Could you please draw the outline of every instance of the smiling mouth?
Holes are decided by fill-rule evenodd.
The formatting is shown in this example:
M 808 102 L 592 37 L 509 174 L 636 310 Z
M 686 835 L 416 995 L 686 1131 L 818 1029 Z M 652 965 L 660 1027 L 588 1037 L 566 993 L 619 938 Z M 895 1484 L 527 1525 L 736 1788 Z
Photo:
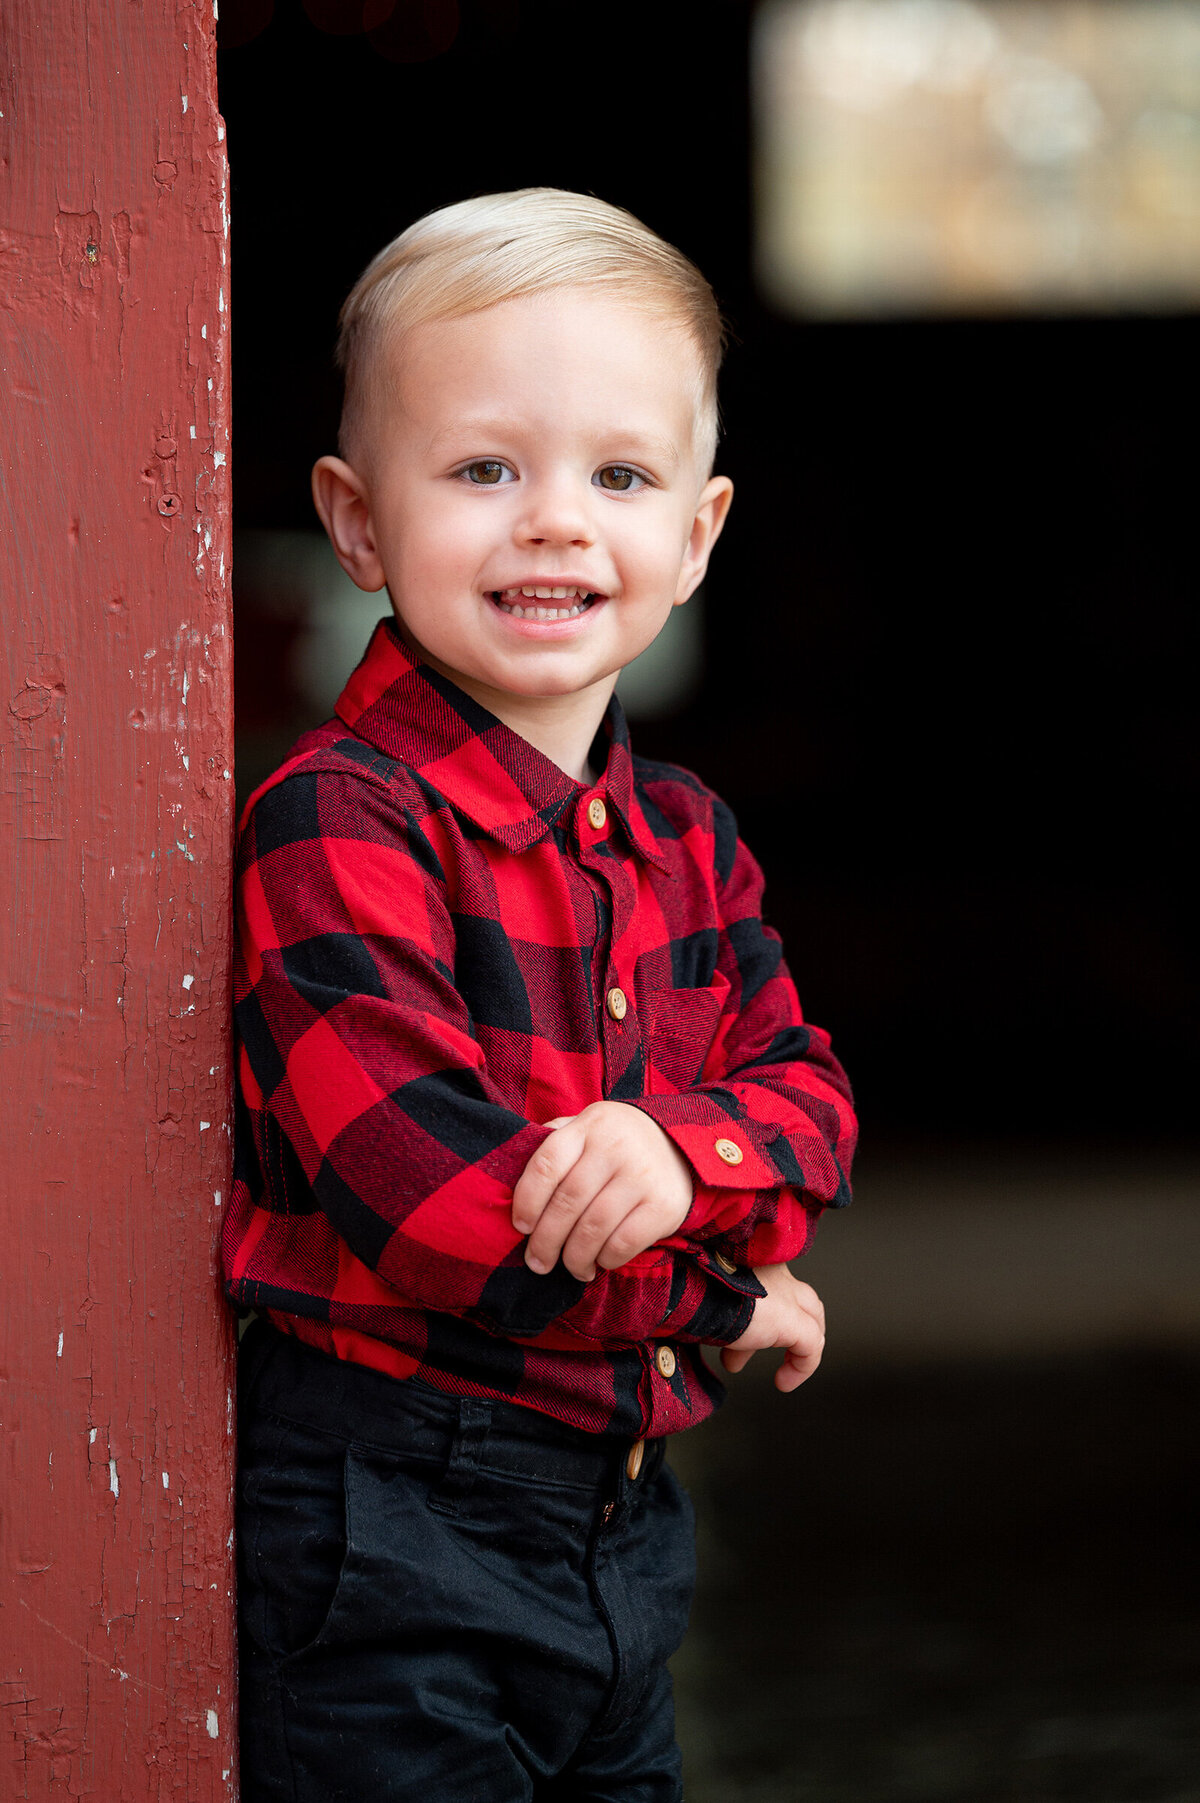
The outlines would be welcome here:
M 552 621 L 577 618 L 602 597 L 574 586 L 530 585 L 491 592 L 491 598 L 501 611 L 515 618 Z

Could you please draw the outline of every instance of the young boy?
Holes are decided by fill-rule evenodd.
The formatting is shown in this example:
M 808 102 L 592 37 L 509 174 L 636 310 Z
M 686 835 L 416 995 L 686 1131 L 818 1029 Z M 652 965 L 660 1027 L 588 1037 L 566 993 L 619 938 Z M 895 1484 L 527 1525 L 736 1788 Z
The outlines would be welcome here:
M 805 1251 L 823 1206 L 845 1202 L 854 1127 L 846 1081 L 820 1030 L 805 1026 L 774 935 L 760 921 L 761 877 L 724 806 L 690 773 L 632 758 L 614 682 L 700 582 L 732 497 L 728 479 L 712 475 L 721 326 L 710 289 L 690 263 L 626 213 L 579 194 L 529 189 L 467 202 L 423 218 L 375 258 L 345 303 L 340 350 L 347 383 L 340 455 L 317 462 L 313 495 L 340 562 L 362 589 L 387 590 L 391 607 L 336 707 L 251 801 L 244 820 L 239 895 L 240 1161 L 224 1239 L 229 1296 L 261 1316 L 244 1339 L 239 1392 L 243 1798 L 305 1803 L 665 1803 L 682 1795 L 666 1660 L 684 1632 L 692 1584 L 691 1507 L 662 1460 L 664 1437 L 707 1417 L 722 1394 L 699 1349 L 712 1344 L 732 1372 L 760 1348 L 783 1348 L 777 1386 L 790 1391 L 816 1367 L 824 1337 L 820 1301 L 783 1263 Z

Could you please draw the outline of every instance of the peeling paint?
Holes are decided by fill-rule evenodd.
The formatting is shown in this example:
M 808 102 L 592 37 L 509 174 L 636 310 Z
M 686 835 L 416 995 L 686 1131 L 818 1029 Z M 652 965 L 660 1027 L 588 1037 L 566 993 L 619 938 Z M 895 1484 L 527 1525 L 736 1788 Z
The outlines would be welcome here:
M 29 1250 L 5 1307 L 3 1363 L 21 1428 L 7 1437 L 3 1535 L 39 1555 L 15 1581 L 12 1631 L 0 1632 L 12 1679 L 0 1795 L 215 1803 L 236 1791 L 230 1546 L 232 1455 L 226 1404 L 232 1344 L 211 1277 L 219 1215 L 196 1204 L 228 1187 L 228 1023 L 231 789 L 216 778 L 231 758 L 228 617 L 229 472 L 214 474 L 213 447 L 229 448 L 225 154 L 217 106 L 211 0 L 147 0 L 115 9 L 96 0 L 40 0 L 4 10 L 4 58 L 21 105 L 5 129 L 4 305 L 0 309 L 0 367 L 8 371 L 0 578 L 13 601 L 0 649 L 0 799 L 8 885 L 0 929 L 8 987 L 0 1000 L 0 1070 L 11 1105 L 0 1120 L 0 1233 Z

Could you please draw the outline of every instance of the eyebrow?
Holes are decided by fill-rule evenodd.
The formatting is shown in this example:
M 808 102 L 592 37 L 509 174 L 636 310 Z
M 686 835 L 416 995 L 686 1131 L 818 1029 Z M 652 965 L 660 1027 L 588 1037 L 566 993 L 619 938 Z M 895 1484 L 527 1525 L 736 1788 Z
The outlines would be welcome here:
M 457 441 L 475 440 L 484 445 L 489 440 L 504 441 L 513 429 L 512 423 L 499 418 L 480 416 L 469 416 L 455 419 L 449 426 L 434 429 L 426 441 L 426 453 L 433 455 L 439 454 L 444 446 Z
M 451 426 L 433 433 L 427 443 L 427 454 L 436 454 L 445 442 L 465 438 L 476 439 L 482 443 L 492 439 L 503 442 L 514 430 L 515 422 L 500 417 L 471 416 L 455 421 Z M 671 439 L 633 429 L 627 432 L 623 430 L 610 434 L 613 440 L 620 443 L 622 450 L 610 460 L 618 463 L 625 456 L 642 456 L 668 464 L 673 469 L 678 468 L 681 461 L 679 449 Z
M 648 454 L 650 458 L 667 462 L 673 467 L 679 467 L 680 455 L 678 448 L 672 440 L 662 438 L 655 435 L 643 434 L 635 431 L 622 441 L 634 449 L 635 453 L 640 451 Z

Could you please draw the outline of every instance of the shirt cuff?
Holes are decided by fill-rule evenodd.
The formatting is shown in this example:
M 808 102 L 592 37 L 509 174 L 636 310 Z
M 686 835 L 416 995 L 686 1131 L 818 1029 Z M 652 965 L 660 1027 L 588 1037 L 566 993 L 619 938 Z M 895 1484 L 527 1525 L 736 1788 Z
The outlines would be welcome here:
M 710 1097 L 703 1093 L 683 1094 L 627 1098 L 631 1105 L 646 1113 L 669 1136 L 691 1166 L 699 1185 L 710 1190 L 721 1188 L 754 1191 L 787 1187 L 787 1183 L 767 1149 L 779 1135 L 779 1129 L 732 1118 Z
M 766 1295 L 765 1289 L 751 1269 L 739 1267 L 711 1247 L 703 1247 L 695 1253 L 697 1264 L 709 1279 L 704 1299 L 688 1324 L 687 1338 L 703 1344 L 728 1345 L 740 1338 L 750 1325 L 756 1300 Z

